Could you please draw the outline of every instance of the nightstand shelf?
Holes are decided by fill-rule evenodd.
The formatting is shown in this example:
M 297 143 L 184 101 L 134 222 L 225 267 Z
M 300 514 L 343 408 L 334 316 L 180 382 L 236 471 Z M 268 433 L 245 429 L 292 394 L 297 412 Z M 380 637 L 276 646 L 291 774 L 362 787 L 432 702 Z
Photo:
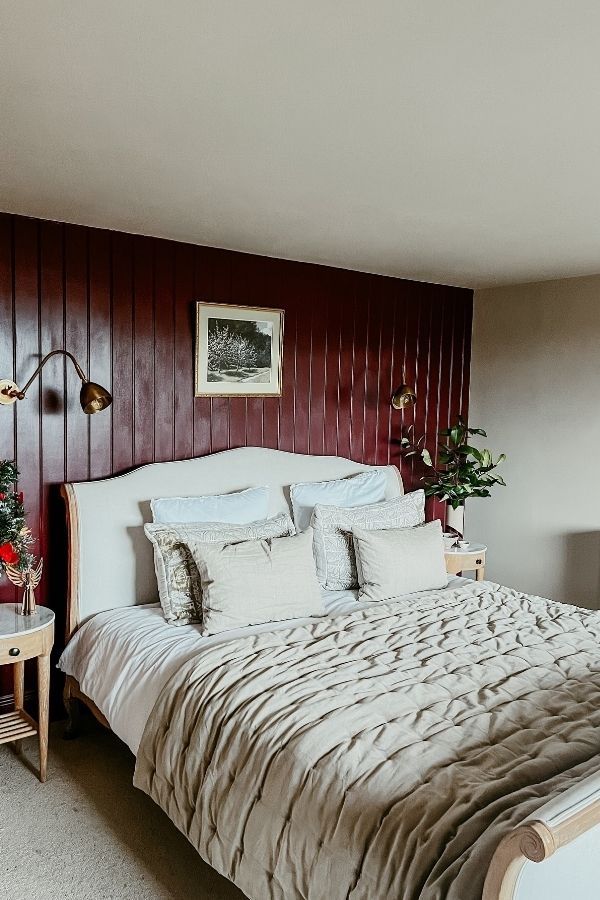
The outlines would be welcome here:
M 15 711 L 0 715 L 0 744 L 17 741 L 30 736 L 36 735 L 38 732 L 37 726 L 29 716 L 22 710 L 15 710 Z

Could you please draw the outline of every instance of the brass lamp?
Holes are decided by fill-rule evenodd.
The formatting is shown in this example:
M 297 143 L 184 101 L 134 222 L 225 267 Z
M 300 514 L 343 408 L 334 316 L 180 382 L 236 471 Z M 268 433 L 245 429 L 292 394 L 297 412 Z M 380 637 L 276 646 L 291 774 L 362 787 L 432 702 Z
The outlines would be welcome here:
M 68 357 L 74 364 L 76 371 L 82 382 L 80 394 L 80 402 L 83 412 L 87 414 L 92 414 L 105 409 L 112 403 L 112 396 L 107 389 L 96 383 L 89 381 L 75 358 L 70 352 L 60 349 L 52 351 L 45 356 L 22 390 L 17 385 L 14 381 L 7 379 L 0 380 L 0 404 L 8 405 L 24 398 L 27 391 L 49 358 L 57 354 L 62 354 Z
M 403 370 L 402 382 L 398 388 L 394 392 L 391 398 L 391 406 L 397 410 L 402 410 L 414 405 L 417 400 L 415 390 L 405 383 L 405 373 Z

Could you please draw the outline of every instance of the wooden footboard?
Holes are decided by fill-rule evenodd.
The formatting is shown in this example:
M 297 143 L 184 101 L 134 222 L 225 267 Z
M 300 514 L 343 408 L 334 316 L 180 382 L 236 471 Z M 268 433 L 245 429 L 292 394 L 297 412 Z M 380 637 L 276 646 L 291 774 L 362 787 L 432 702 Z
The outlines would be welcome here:
M 575 788 L 567 791 L 560 797 L 539 810 L 537 819 L 524 822 L 502 839 L 493 856 L 485 881 L 482 900 L 520 900 L 518 890 L 518 880 L 524 865 L 528 862 L 541 863 L 549 859 L 552 855 L 590 830 L 600 823 L 600 776 L 594 775 Z M 600 864 L 597 872 L 600 879 Z

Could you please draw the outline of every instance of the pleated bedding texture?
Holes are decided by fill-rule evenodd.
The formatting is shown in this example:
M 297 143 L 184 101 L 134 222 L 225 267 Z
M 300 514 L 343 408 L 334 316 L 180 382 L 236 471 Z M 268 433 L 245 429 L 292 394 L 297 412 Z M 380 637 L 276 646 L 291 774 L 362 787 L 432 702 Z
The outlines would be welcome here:
M 376 605 L 324 620 L 235 639 L 190 659 L 164 687 L 147 722 L 138 755 L 134 782 L 160 805 L 206 860 L 254 900 L 343 900 L 474 900 L 479 897 L 492 853 L 504 833 L 569 786 L 600 769 L 600 614 L 530 596 L 487 582 L 471 582 L 458 588 Z

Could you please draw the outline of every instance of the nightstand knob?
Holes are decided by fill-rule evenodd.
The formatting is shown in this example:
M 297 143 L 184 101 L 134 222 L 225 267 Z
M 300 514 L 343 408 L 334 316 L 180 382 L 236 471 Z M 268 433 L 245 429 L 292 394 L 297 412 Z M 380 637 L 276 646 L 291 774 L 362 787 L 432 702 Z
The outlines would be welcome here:
M 9 649 L 9 656 L 13 657 L 17 657 L 20 653 L 20 648 L 16 647 L 14 647 Z

